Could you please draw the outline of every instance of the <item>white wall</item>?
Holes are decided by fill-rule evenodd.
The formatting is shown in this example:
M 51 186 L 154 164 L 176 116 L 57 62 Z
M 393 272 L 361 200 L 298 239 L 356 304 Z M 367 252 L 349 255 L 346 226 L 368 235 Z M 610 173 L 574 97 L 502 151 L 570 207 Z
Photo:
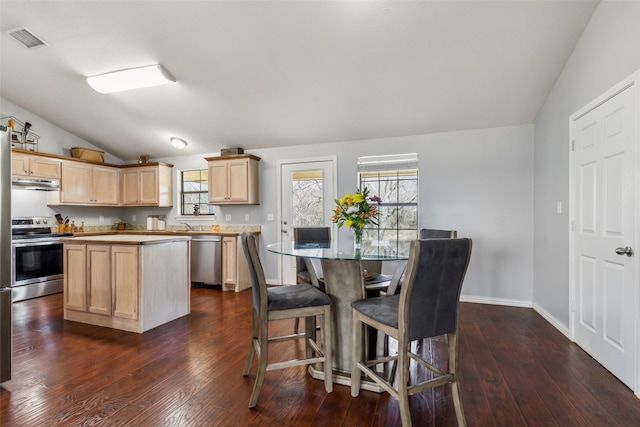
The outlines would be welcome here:
M 569 116 L 608 89 L 640 68 L 640 2 L 626 2 L 604 0 L 598 7 L 535 122 L 534 169 L 534 305 L 546 316 L 568 330 L 569 320 L 569 221 L 568 208 L 561 214 L 556 213 L 557 202 L 561 201 L 566 208 L 569 203 Z
M 414 152 L 419 154 L 419 227 L 458 229 L 459 235 L 474 238 L 473 256 L 463 290 L 466 299 L 526 306 L 531 306 L 533 291 L 532 277 L 533 171 L 533 125 L 511 127 L 455 132 L 439 134 L 320 144 L 249 151 L 262 158 L 260 165 L 260 206 L 219 208 L 222 214 L 229 213 L 241 224 L 244 213 L 249 213 L 252 222 L 262 226 L 261 245 L 277 242 L 280 232 L 277 222 L 267 222 L 267 214 L 277 214 L 277 160 L 309 158 L 338 154 L 338 196 L 356 189 L 356 161 L 358 156 Z M 261 252 L 267 280 L 276 282 L 278 271 L 277 257 L 262 248 Z M 160 159 L 180 166 L 200 164 L 200 159 L 196 157 L 187 162 L 182 158 Z M 338 238 L 349 239 L 348 230 L 340 230 Z

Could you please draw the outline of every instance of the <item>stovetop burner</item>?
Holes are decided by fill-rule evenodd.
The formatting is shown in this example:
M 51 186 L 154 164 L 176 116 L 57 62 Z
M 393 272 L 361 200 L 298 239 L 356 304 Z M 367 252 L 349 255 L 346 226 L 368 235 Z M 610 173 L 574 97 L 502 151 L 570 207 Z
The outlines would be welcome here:
M 52 232 L 53 221 L 47 217 L 21 217 L 12 219 L 12 240 L 39 239 L 49 239 L 59 237 L 72 236 L 72 233 L 56 233 Z

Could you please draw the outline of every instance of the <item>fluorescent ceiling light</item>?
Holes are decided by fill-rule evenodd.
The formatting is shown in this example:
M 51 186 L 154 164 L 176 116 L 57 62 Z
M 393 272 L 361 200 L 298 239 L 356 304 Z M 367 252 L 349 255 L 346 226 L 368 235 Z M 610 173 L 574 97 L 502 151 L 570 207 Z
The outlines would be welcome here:
M 173 146 L 178 149 L 183 149 L 187 146 L 187 142 L 184 140 L 180 138 L 175 137 L 171 137 L 170 139 Z
M 96 76 L 88 77 L 87 82 L 96 91 L 102 93 L 110 93 L 164 84 L 176 82 L 176 80 L 161 64 L 156 64 L 150 66 L 121 70 Z

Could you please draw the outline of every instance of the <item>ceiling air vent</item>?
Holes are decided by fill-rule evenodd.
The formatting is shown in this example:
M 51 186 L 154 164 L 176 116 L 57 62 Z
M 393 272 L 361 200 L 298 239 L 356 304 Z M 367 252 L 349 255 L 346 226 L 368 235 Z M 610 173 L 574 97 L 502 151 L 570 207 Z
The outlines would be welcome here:
M 24 27 L 20 27 L 15 29 L 7 31 L 6 33 L 13 38 L 29 49 L 34 48 L 48 46 L 48 44 L 46 43 L 26 28 Z

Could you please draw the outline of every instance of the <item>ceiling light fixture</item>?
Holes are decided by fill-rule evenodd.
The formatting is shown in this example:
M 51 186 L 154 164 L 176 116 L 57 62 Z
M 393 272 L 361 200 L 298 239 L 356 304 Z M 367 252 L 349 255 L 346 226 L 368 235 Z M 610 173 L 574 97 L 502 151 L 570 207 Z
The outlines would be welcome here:
M 171 137 L 170 140 L 173 146 L 177 149 L 183 149 L 187 146 L 187 142 L 184 140 L 180 138 L 175 137 Z
M 103 94 L 159 85 L 176 82 L 176 80 L 163 66 L 159 64 L 148 66 L 121 70 L 86 78 L 88 83 L 94 90 Z

